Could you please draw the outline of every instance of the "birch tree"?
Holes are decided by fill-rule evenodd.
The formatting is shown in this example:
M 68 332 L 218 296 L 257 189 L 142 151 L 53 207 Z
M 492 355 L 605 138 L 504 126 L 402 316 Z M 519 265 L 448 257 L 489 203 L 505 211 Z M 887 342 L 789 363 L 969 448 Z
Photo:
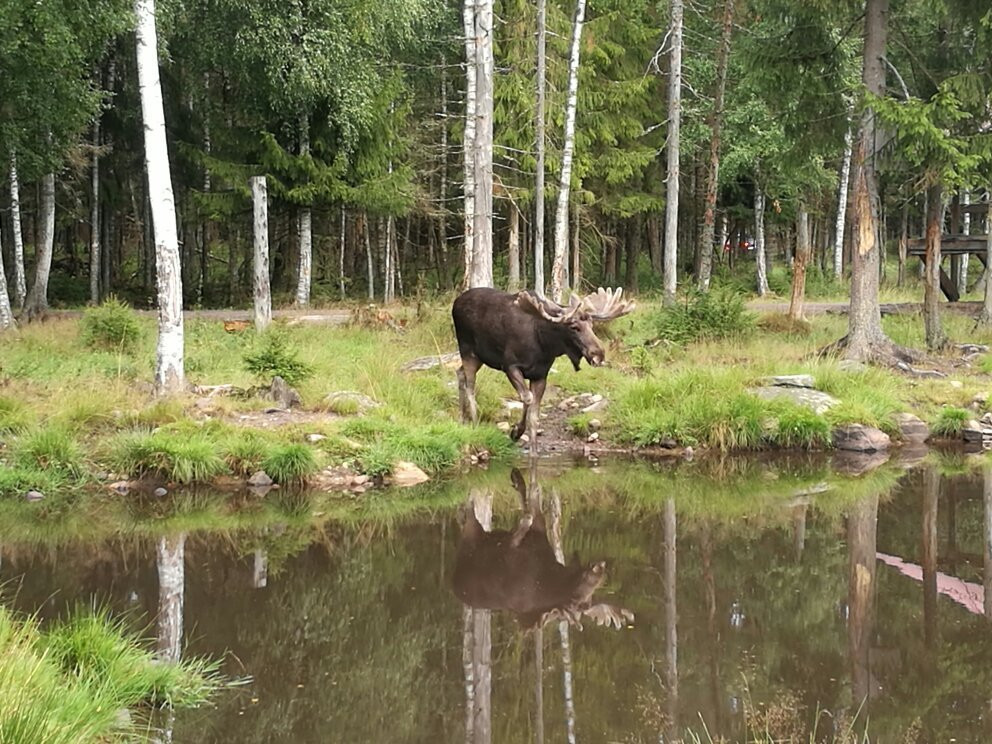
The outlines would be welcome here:
M 474 171 L 473 180 L 475 194 L 473 202 L 473 246 L 468 287 L 491 287 L 493 283 L 492 269 L 493 253 L 493 94 L 494 72 L 493 39 L 493 0 L 476 0 L 474 9 L 475 49 L 475 106 L 476 120 L 472 150 Z
M 545 107 L 546 73 L 546 0 L 537 0 L 537 32 L 536 37 L 537 53 L 535 125 L 535 152 L 536 158 L 535 191 L 534 254 L 534 288 L 539 296 L 543 296 L 545 289 L 544 251 L 545 195 Z
M 557 302 L 561 302 L 564 290 L 568 288 L 568 246 L 569 238 L 568 221 L 570 188 L 575 142 L 575 124 L 577 104 L 579 64 L 581 36 L 585 13 L 585 0 L 577 0 L 573 23 L 568 72 L 568 84 L 561 171 L 556 211 L 554 239 L 554 257 L 552 269 L 551 288 L 552 298 Z
M 14 327 L 15 323 L 10 301 L 6 276 L 4 269 L 2 244 L 0 246 L 0 332 Z
M 850 175 L 853 150 L 853 130 L 850 124 L 845 134 L 844 147 L 841 164 L 838 189 L 837 206 L 834 234 L 833 253 L 833 277 L 839 280 L 843 272 L 843 251 Z
M 463 13 L 463 30 L 465 38 L 466 61 L 465 68 L 466 85 L 465 92 L 465 119 L 463 141 L 464 179 L 463 187 L 464 195 L 464 245 L 463 252 L 464 266 L 463 287 L 470 288 L 474 262 L 473 258 L 475 249 L 475 158 L 476 148 L 475 135 L 477 123 L 476 115 L 477 97 L 477 49 L 475 12 L 475 0 L 464 0 Z
M 671 46 L 668 94 L 668 137 L 667 148 L 666 211 L 663 274 L 663 302 L 668 307 L 675 303 L 677 283 L 678 210 L 679 205 L 681 97 L 683 14 L 683 0 L 670 0 L 671 22 L 669 33 L 669 42 Z
M 144 130 L 145 161 L 154 233 L 158 310 L 158 338 L 155 375 L 156 390 L 160 395 L 178 393 L 184 386 L 184 336 L 181 276 L 175 208 L 167 147 L 161 86 L 159 76 L 156 23 L 154 0 L 135 0 L 137 62 L 138 80 Z
M 271 306 L 271 294 L 269 278 L 268 213 L 267 188 L 266 178 L 262 176 L 253 176 L 250 183 L 253 207 L 253 274 L 254 278 L 253 293 L 254 323 L 256 331 L 260 333 L 266 330 L 271 322 L 272 313 Z
M 758 296 L 763 297 L 769 292 L 766 267 L 766 252 L 764 219 L 765 209 L 765 200 L 764 193 L 756 182 L 755 189 L 754 207 L 755 221 L 755 251 L 756 273 L 756 288 Z
M 14 247 L 14 305 L 19 311 L 23 308 L 26 298 L 26 278 L 24 258 L 24 247 L 21 223 L 20 194 L 16 155 L 13 151 L 10 156 L 9 173 L 10 205 L 12 236 Z
M 734 0 L 725 0 L 720 45 L 718 54 L 713 109 L 709 122 L 711 131 L 709 158 L 707 166 L 703 227 L 700 240 L 700 267 L 698 285 L 702 291 L 708 291 L 711 281 L 715 227 L 715 218 L 719 173 L 721 138 L 725 92 L 735 9 Z
M 312 225 L 311 208 L 309 204 L 304 204 L 299 208 L 298 225 L 298 251 L 299 255 L 298 278 L 295 300 L 295 304 L 299 307 L 305 307 L 309 305 L 310 299 L 312 276 Z M 310 144 L 309 121 L 307 114 L 301 114 L 299 121 L 299 150 L 301 157 L 306 158 L 310 153 Z
M 100 123 L 99 117 L 94 124 L 91 157 L 91 179 L 90 230 L 90 304 L 98 304 L 100 299 L 101 251 L 100 233 L 99 170 Z

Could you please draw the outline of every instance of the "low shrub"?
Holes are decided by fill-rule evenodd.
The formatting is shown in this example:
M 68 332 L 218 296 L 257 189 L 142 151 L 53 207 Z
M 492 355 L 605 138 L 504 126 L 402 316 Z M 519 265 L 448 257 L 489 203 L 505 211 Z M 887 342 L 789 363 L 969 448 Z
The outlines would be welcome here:
M 22 432 L 28 428 L 30 422 L 30 418 L 24 405 L 19 401 L 12 398 L 0 397 L 0 434 L 16 434 Z
M 23 468 L 34 468 L 46 471 L 52 471 L 69 476 L 78 476 L 82 471 L 82 450 L 72 433 L 64 428 L 56 426 L 48 426 L 22 435 L 13 445 L 14 460 Z
M 109 457 L 115 468 L 134 476 L 154 473 L 173 481 L 181 483 L 203 482 L 229 471 L 222 454 L 220 443 L 206 433 L 162 429 L 155 432 L 127 432 L 117 436 L 111 443 Z
M 931 427 L 932 432 L 936 435 L 947 437 L 955 437 L 960 436 L 967 422 L 973 418 L 973 414 L 965 409 L 950 406 L 946 406 L 941 409 Z
M 314 472 L 317 468 L 317 462 L 313 450 L 308 446 L 299 442 L 274 446 L 261 462 L 262 469 L 275 481 L 279 483 L 287 483 L 301 480 Z
M 142 338 L 142 329 L 136 314 L 131 308 L 112 295 L 98 306 L 86 309 L 81 322 L 81 336 L 83 343 L 91 348 L 111 351 L 130 352 L 135 348 Z
M 296 385 L 312 377 L 314 373 L 313 367 L 299 359 L 299 351 L 291 348 L 287 337 L 280 331 L 273 329 L 262 335 L 259 347 L 254 353 L 246 354 L 243 358 L 245 370 L 266 381 L 275 376 L 280 376 L 291 385 Z
M 775 434 L 775 443 L 783 447 L 791 448 L 814 449 L 825 447 L 831 442 L 831 428 L 829 422 L 822 416 L 803 406 L 788 406 L 780 411 L 777 418 Z
M 661 309 L 656 317 L 655 328 L 658 338 L 680 345 L 688 344 L 696 341 L 748 335 L 756 328 L 756 317 L 745 309 L 744 297 L 728 290 L 713 290 L 707 293 L 690 293 L 683 303 Z

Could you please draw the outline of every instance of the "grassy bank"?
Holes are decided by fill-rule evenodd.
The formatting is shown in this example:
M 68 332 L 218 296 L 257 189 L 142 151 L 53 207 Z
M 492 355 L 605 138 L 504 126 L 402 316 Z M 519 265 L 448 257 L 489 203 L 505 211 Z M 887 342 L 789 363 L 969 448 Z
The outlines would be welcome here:
M 220 319 L 190 319 L 187 324 L 187 366 L 190 382 L 198 386 L 231 385 L 244 390 L 267 383 L 273 370 L 304 371 L 295 382 L 304 406 L 290 416 L 265 414 L 273 402 L 257 396 L 191 394 L 168 401 L 155 401 L 149 387 L 154 357 L 153 320 L 135 317 L 120 344 L 97 343 L 79 318 L 55 319 L 0 335 L 0 495 L 16 495 L 33 488 L 45 493 L 92 486 L 111 478 L 151 476 L 181 484 L 244 476 L 262 468 L 279 483 L 304 481 L 328 466 L 344 466 L 371 476 L 387 474 L 398 460 L 411 461 L 430 473 L 443 473 L 478 451 L 502 458 L 516 449 L 494 424 L 519 416 L 502 405 L 513 393 L 503 375 L 486 369 L 479 376 L 480 427 L 458 424 L 457 393 L 450 367 L 405 373 L 400 367 L 410 359 L 455 349 L 447 303 L 430 306 L 398 307 L 391 312 L 406 325 L 402 333 L 364 313 L 364 321 L 338 328 L 319 324 L 276 325 L 279 357 L 272 363 L 273 336 L 259 338 L 251 331 L 227 333 Z M 964 412 L 991 384 L 992 358 L 979 359 L 972 367 L 954 367 L 947 379 L 921 380 L 878 369 L 847 370 L 834 360 L 814 358 L 813 352 L 846 332 L 846 317 L 817 315 L 808 326 L 793 326 L 773 317 L 731 318 L 726 308 L 706 309 L 698 330 L 680 338 L 687 316 L 667 317 L 652 302 L 643 302 L 635 314 L 614 323 L 606 334 L 610 367 L 574 371 L 564 359 L 554 366 L 545 411 L 555 412 L 554 401 L 579 392 L 601 393 L 611 401 L 604 410 L 589 414 L 573 412 L 561 428 L 579 447 L 598 420 L 602 442 L 633 448 L 668 442 L 726 450 L 774 447 L 827 448 L 833 425 L 862 422 L 895 434 L 894 414 L 914 411 L 942 433 L 954 434 L 966 418 L 984 411 Z M 768 374 L 811 373 L 819 389 L 841 400 L 822 416 L 790 403 L 760 400 L 746 390 Z M 922 347 L 922 323 L 915 315 L 883 318 L 887 332 L 900 344 Z M 960 341 L 992 343 L 989 331 L 971 332 L 972 320 L 950 314 L 944 321 L 951 336 Z M 378 404 L 363 413 L 357 403 L 325 400 L 335 391 L 355 391 Z
M 32 619 L 15 617 L 10 611 L 0 607 L 0 737 L 0 741 L 16 744 L 84 744 L 91 742 L 132 741 L 145 727 L 127 712 L 132 708 L 154 706 L 195 707 L 205 701 L 220 682 L 213 666 L 196 660 L 172 664 L 159 662 L 117 622 L 104 614 L 81 613 L 42 630 Z

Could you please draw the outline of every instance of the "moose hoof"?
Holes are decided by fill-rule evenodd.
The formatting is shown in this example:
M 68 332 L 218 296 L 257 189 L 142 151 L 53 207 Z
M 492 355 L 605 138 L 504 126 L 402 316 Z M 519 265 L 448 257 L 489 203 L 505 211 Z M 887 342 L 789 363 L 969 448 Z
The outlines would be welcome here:
M 517 424 L 512 427 L 509 432 L 509 435 L 512 441 L 516 441 L 519 440 L 524 431 L 524 426 Z

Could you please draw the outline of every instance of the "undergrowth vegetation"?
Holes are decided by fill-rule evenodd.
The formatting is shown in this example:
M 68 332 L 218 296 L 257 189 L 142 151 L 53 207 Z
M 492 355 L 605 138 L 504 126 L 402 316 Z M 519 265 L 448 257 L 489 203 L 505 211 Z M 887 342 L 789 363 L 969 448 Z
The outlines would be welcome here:
M 43 631 L 34 619 L 15 617 L 8 609 L 0 608 L 0 735 L 0 740 L 12 744 L 91 744 L 134 740 L 138 726 L 120 711 L 145 706 L 195 707 L 205 702 L 221 684 L 216 665 L 196 658 L 170 664 L 156 659 L 123 625 L 104 612 L 78 612 Z

